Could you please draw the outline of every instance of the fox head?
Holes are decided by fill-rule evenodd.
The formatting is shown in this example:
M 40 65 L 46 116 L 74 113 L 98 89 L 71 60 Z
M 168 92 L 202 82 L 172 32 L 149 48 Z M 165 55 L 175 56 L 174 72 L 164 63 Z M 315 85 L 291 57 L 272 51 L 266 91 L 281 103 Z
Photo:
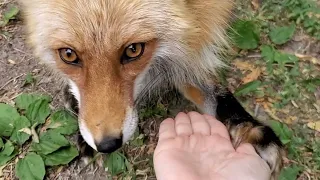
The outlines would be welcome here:
M 142 91 L 147 87 L 148 81 L 155 82 L 154 78 L 163 78 L 179 86 L 186 82 L 188 78 L 200 81 L 205 80 L 221 63 L 217 58 L 218 47 L 224 43 L 224 30 L 232 5 L 231 0 L 222 1 L 218 0 L 135 0 L 131 1 L 125 0 L 28 0 L 21 0 L 29 36 L 29 40 L 35 51 L 35 55 L 54 69 L 66 79 L 70 86 L 73 93 L 79 104 L 79 120 L 80 132 L 87 143 L 97 151 L 107 153 L 115 150 L 130 139 L 135 130 L 138 120 L 137 110 L 135 106 L 135 100 L 140 96 Z M 158 71 L 164 73 L 156 75 Z

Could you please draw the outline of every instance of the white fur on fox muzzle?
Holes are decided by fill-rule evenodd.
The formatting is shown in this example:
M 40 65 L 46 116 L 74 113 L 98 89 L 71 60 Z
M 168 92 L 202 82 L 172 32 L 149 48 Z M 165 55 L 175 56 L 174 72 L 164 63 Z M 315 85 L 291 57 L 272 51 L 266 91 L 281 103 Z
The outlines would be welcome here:
M 89 145 L 94 149 L 97 150 L 97 147 L 96 147 L 94 139 L 91 132 L 90 131 L 87 127 L 86 123 L 82 120 L 79 120 L 79 126 L 80 132 L 83 138 L 87 143 Z
M 138 119 L 138 114 L 136 110 L 130 107 L 128 107 L 126 113 L 126 118 L 123 125 L 123 132 L 122 130 L 123 136 L 123 144 L 127 142 L 131 138 L 135 131 L 137 127 L 139 118 Z

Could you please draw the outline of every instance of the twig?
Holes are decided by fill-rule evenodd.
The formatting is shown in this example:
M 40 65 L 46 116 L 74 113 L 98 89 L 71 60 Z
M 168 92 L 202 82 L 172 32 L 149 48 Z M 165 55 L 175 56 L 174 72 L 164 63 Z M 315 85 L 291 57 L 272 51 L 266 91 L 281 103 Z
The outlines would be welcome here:
M 81 174 L 83 171 L 84 170 L 99 158 L 102 154 L 101 153 L 97 153 L 89 162 L 87 165 L 80 170 L 79 174 Z
M 22 77 L 22 76 L 26 74 L 22 74 L 16 77 L 11 79 L 7 82 L 1 87 L 0 86 L 0 91 L 4 88 L 10 83 L 18 78 Z
M 16 48 L 12 48 L 15 50 L 19 52 L 25 54 L 29 54 L 24 51 Z

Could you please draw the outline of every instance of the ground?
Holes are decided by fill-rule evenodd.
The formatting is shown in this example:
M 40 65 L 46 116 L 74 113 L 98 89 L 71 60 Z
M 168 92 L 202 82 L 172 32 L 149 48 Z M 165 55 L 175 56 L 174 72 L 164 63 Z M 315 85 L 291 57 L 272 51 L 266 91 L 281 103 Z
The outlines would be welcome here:
M 281 139 L 286 145 L 287 155 L 283 157 L 287 168 L 283 173 L 282 177 L 301 179 L 320 179 L 320 153 L 319 128 L 312 126 L 320 122 L 320 42 L 316 31 L 320 32 L 319 25 L 313 24 L 316 30 L 303 25 L 291 14 L 280 14 L 284 11 L 283 4 L 271 1 L 267 2 L 239 0 L 236 13 L 239 18 L 248 21 L 246 26 L 239 24 L 233 28 L 251 27 L 256 21 L 260 30 L 258 42 L 248 45 L 254 47 L 246 48 L 239 39 L 229 57 L 230 70 L 224 72 L 224 79 L 227 85 L 237 96 L 248 111 L 258 119 L 273 125 Z M 55 109 L 63 107 L 61 85 L 48 69 L 34 58 L 30 49 L 26 44 L 26 38 L 23 23 L 19 13 L 15 18 L 0 27 L 0 102 L 14 105 L 14 99 L 23 92 L 35 92 L 43 94 L 49 94 L 53 99 L 50 108 Z M 155 179 L 152 162 L 152 154 L 156 145 L 159 123 L 166 117 L 173 117 L 177 112 L 195 109 L 192 105 L 175 93 L 170 93 L 168 98 L 164 97 L 159 99 L 151 106 L 146 106 L 140 113 L 141 120 L 139 126 L 139 130 L 132 141 L 118 151 L 127 162 L 125 171 L 117 175 L 113 179 Z M 106 179 L 105 167 L 114 167 L 106 162 L 104 167 L 104 156 L 97 155 L 98 159 L 86 166 L 83 160 L 76 159 L 67 166 L 61 166 L 47 169 L 46 179 Z M 273 26 L 288 25 L 290 21 L 296 24 L 295 32 L 286 42 L 277 44 L 271 32 Z M 267 49 L 262 46 L 272 44 L 276 51 L 281 53 L 294 55 L 297 61 L 288 62 L 281 68 L 276 58 L 271 61 L 271 68 L 268 68 L 270 60 L 267 53 Z M 0 175 L 0 179 L 16 179 L 14 170 L 17 158 L 6 164 Z M 1 0 L 0 5 L 0 20 L 4 18 L 4 14 L 13 7 L 19 7 L 14 0 Z M 293 4 L 305 3 L 307 0 L 287 0 L 288 4 Z M 25 85 L 27 76 L 35 78 L 35 82 Z M 272 121 L 281 122 L 281 126 Z M 319 13 L 314 16 L 319 18 Z M 279 14 L 283 15 L 279 19 Z

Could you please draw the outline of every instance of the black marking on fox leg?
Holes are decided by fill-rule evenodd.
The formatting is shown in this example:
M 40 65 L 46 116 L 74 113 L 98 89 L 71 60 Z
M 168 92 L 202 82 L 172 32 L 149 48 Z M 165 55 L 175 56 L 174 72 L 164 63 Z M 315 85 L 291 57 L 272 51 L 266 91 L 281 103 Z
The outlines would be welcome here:
M 217 104 L 216 115 L 217 119 L 226 124 L 227 124 L 232 127 L 233 126 L 237 126 L 243 123 L 248 123 L 252 124 L 253 127 L 260 127 L 261 134 L 263 135 L 263 138 L 259 139 L 259 142 L 255 142 L 262 146 L 262 147 L 270 145 L 272 143 L 274 143 L 280 147 L 282 146 L 282 143 L 271 128 L 261 123 L 253 118 L 242 106 L 239 102 L 233 95 L 230 91 L 226 90 L 224 92 L 217 95 L 216 98 Z

